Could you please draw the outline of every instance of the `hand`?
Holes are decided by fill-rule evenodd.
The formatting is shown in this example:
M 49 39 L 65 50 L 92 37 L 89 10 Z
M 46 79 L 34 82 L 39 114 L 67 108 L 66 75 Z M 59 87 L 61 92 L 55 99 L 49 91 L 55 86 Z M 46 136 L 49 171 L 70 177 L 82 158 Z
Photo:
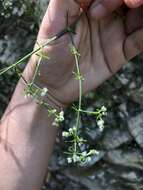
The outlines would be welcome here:
M 96 17 L 96 19 L 100 19 L 103 18 L 108 15 L 115 10 L 117 10 L 121 5 L 125 4 L 129 7 L 132 8 L 136 8 L 142 5 L 143 5 L 143 0 L 96 0 L 95 2 L 94 0 L 92 7 L 90 11 L 90 14 L 94 17 Z
M 100 21 L 97 21 L 93 16 L 84 14 L 77 25 L 76 32 L 74 39 L 76 46 L 81 54 L 80 61 L 80 69 L 84 78 L 83 87 L 84 94 L 85 93 L 97 87 L 119 70 L 120 68 L 132 58 L 143 51 L 143 7 L 135 9 L 130 9 L 125 12 L 121 9 L 118 15 L 113 13 Z M 68 35 L 66 35 L 53 45 L 46 48 L 47 55 L 50 57 L 50 61 L 43 60 L 41 66 L 41 74 L 38 81 L 40 85 L 47 87 L 57 101 L 63 105 L 67 105 L 78 98 L 78 91 L 79 87 L 78 82 L 74 78 L 73 72 L 75 69 L 75 62 L 73 56 L 70 52 L 69 46 L 70 40 Z M 51 0 L 47 11 L 42 23 L 38 37 L 38 40 L 45 40 L 52 35 L 57 33 L 66 27 L 67 17 L 67 11 L 68 13 L 68 20 L 70 25 L 79 15 L 79 5 L 72 0 Z M 93 3 L 89 11 L 94 11 L 94 1 Z
M 124 0 L 124 1 L 129 7 L 134 8 L 138 7 L 142 5 L 143 5 L 143 1 L 141 0 Z

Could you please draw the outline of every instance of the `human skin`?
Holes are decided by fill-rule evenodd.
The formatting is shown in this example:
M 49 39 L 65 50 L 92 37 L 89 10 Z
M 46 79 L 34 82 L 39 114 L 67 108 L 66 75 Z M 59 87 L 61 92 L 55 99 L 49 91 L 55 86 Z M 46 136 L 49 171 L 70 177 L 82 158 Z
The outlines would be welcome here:
M 93 7 L 91 11 L 91 14 L 94 18 L 99 19 L 103 18 L 108 15 L 112 12 L 117 9 L 122 5 L 125 4 L 129 7 L 132 8 L 136 8 L 142 5 L 143 5 L 143 0 L 97 0 L 93 2 L 92 7 Z M 93 1 L 91 0 L 84 0 L 85 3 L 86 1 L 86 3 L 90 1 Z M 82 0 L 78 0 L 80 4 L 80 1 L 82 1 Z
M 132 58 L 143 51 L 143 40 L 142 36 L 143 30 L 143 21 L 142 16 L 143 6 L 136 9 L 131 9 L 122 16 L 112 13 L 107 16 L 99 21 L 94 18 L 94 15 L 91 14 L 95 7 L 94 6 L 94 1 L 89 10 L 88 15 L 84 14 L 78 23 L 76 31 L 77 35 L 74 35 L 74 41 L 81 55 L 80 60 L 80 69 L 82 74 L 84 78 L 83 85 L 83 89 L 84 93 L 96 88 L 115 73 L 126 63 Z M 48 62 L 48 68 L 47 65 L 47 61 L 43 61 L 41 70 L 42 74 L 38 81 L 44 86 L 47 86 L 55 98 L 64 105 L 67 105 L 77 99 L 78 95 L 78 81 L 75 80 L 72 73 L 75 68 L 74 59 L 69 50 L 69 34 L 60 40 L 58 44 L 52 46 L 47 48 L 48 55 L 51 58 Z M 41 27 L 38 37 L 39 41 L 59 32 L 66 27 L 67 21 L 67 17 L 68 7 L 71 7 L 68 14 L 69 15 L 68 21 L 69 25 L 78 17 L 79 13 L 79 8 L 76 3 L 73 2 L 73 0 L 67 1 L 62 0 L 60 1 L 53 0 L 50 4 L 46 13 L 43 21 Z M 60 64 L 60 68 L 56 66 Z M 59 58 L 57 64 L 57 57 Z M 134 22 L 135 19 L 138 22 Z
M 47 116 L 47 112 L 44 108 L 40 107 L 30 99 L 24 99 L 23 92 L 25 85 L 21 78 L 18 84 L 11 101 L 4 115 L 1 120 L 0 129 L 1 134 L 0 149 L 0 190 L 39 190 L 42 184 L 47 168 L 47 164 L 50 158 L 56 135 L 56 129 L 52 127 L 53 118 Z M 142 16 L 143 7 L 128 10 L 123 17 L 121 17 L 112 13 L 101 20 L 97 20 L 91 12 L 95 9 L 94 1 L 87 13 L 83 14 L 76 27 L 76 35 L 73 36 L 75 44 L 81 54 L 80 59 L 80 69 L 84 78 L 83 85 L 84 94 L 96 88 L 120 69 L 129 60 L 143 51 L 143 14 Z M 47 87 L 55 100 L 59 106 L 59 107 L 64 108 L 78 98 L 78 81 L 74 80 L 73 72 L 75 68 L 75 62 L 73 57 L 70 52 L 69 47 L 70 40 L 69 35 L 66 35 L 50 46 L 45 48 L 45 51 L 50 58 L 48 61 L 44 60 L 43 61 L 40 68 L 40 75 L 37 79 L 37 83 L 42 87 Z M 67 15 L 69 25 L 74 22 L 79 15 L 79 5 L 72 0 L 51 0 L 48 8 L 41 25 L 37 39 L 39 42 L 44 41 L 59 32 L 67 26 Z M 34 54 L 31 58 L 23 74 L 27 81 L 30 81 L 34 72 L 37 58 Z M 47 99 L 47 101 L 51 106 L 56 107 L 54 103 Z

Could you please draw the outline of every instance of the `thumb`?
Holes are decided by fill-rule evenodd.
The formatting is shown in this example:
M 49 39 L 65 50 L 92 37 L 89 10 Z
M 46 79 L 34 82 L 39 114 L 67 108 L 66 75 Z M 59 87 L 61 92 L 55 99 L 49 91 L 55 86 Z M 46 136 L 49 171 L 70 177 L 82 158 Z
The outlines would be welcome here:
M 67 25 L 67 20 L 69 25 L 74 22 L 74 21 L 78 16 L 80 13 L 80 8 L 78 4 L 73 0 L 50 0 L 50 2 L 45 15 L 44 17 L 39 31 L 38 38 L 43 38 L 47 39 L 50 36 L 58 33 L 64 29 Z M 67 17 L 68 15 L 68 19 Z
M 125 41 L 124 45 L 124 49 L 127 60 L 129 60 L 133 58 L 143 52 L 143 29 L 140 29 L 136 31 L 129 35 L 127 39 Z
M 135 8 L 139 6 L 143 5 L 143 0 L 124 0 L 127 5 L 131 8 Z

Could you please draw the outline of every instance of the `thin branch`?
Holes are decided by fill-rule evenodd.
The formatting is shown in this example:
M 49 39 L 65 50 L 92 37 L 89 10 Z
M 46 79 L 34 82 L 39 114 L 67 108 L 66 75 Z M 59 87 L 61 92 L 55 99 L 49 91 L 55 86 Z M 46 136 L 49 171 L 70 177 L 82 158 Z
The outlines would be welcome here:
M 46 42 L 38 48 L 35 50 L 34 50 L 19 60 L 13 64 L 8 67 L 4 68 L 5 69 L 0 70 L 0 75 L 1 75 L 14 68 L 18 65 L 22 64 L 22 63 L 34 54 L 35 54 L 43 48 L 49 45 L 60 38 L 66 34 L 70 32 L 70 33 L 75 30 L 76 25 L 80 19 L 82 15 L 82 12 L 81 15 L 76 19 L 74 23 L 73 23 L 69 26 L 54 36 L 48 39 L 47 42 Z

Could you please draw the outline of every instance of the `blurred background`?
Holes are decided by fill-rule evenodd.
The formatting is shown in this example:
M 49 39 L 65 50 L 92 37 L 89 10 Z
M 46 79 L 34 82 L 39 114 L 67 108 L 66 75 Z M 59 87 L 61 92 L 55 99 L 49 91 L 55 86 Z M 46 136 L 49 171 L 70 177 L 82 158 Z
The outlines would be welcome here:
M 54 152 L 49 168 L 49 172 L 46 177 L 45 182 L 43 185 L 43 190 L 125 190 L 143 190 L 143 55 L 137 57 L 126 65 L 122 70 L 99 88 L 95 92 L 91 92 L 84 97 L 84 106 L 88 109 L 92 110 L 103 105 L 107 107 L 108 111 L 108 114 L 105 121 L 106 125 L 105 131 L 101 132 L 96 125 L 95 118 L 86 115 L 82 115 L 82 127 L 80 130 L 81 135 L 88 140 L 84 146 L 97 149 L 101 153 L 92 158 L 91 162 L 81 167 L 67 164 L 64 152 L 68 147 L 61 138 L 60 130 L 57 140 Z M 15 62 L 17 60 L 32 50 L 35 41 L 39 26 L 41 20 L 48 4 L 48 0 L 0 0 L 0 69 Z M 19 77 L 13 71 L 9 71 L 8 73 L 0 77 L 0 115 L 1 117 L 9 101 Z M 74 113 L 70 107 L 66 112 L 65 120 L 61 127 L 61 128 L 66 129 L 74 123 Z

